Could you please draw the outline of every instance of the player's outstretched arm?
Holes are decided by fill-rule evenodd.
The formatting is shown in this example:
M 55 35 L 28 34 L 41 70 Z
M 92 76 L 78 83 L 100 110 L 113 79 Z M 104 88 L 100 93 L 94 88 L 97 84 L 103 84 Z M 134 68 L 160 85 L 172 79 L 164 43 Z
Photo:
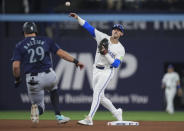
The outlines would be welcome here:
M 56 53 L 59 57 L 64 59 L 65 60 L 70 61 L 68 62 L 73 62 L 75 65 L 81 69 L 85 68 L 84 67 L 84 65 L 76 59 L 71 56 L 70 54 L 65 51 L 61 49 L 59 49 Z
M 87 30 L 94 38 L 95 36 L 95 28 L 88 23 L 88 22 L 81 18 L 75 13 L 70 13 L 69 16 L 75 18 L 81 26 Z

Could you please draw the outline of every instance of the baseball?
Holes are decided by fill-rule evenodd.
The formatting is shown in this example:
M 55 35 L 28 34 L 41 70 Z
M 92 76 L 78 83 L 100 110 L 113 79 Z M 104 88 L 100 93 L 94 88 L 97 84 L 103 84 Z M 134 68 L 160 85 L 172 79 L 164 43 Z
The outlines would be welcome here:
M 68 1 L 64 3 L 66 4 L 65 5 L 69 7 L 70 6 L 70 2 Z

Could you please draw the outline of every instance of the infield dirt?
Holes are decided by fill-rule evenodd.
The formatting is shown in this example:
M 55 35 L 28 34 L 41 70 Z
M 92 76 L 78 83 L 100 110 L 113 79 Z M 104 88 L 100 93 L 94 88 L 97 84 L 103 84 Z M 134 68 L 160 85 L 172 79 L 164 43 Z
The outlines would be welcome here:
M 71 121 L 65 124 L 59 125 L 53 120 L 40 120 L 39 124 L 35 126 L 32 125 L 31 121 L 27 120 L 0 120 L 0 131 L 184 131 L 184 122 L 167 122 L 149 121 L 139 121 L 140 125 L 138 126 L 107 126 L 107 122 L 109 121 L 94 121 L 94 125 L 92 126 L 87 126 L 79 125 L 78 126 L 77 121 Z

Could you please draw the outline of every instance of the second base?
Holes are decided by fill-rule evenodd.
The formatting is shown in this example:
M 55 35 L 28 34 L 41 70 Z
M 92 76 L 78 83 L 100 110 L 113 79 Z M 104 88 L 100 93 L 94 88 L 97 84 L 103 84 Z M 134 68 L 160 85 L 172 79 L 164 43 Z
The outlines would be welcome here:
M 138 126 L 139 124 L 139 122 L 129 121 L 111 121 L 113 122 L 108 122 L 107 125 L 110 126 Z

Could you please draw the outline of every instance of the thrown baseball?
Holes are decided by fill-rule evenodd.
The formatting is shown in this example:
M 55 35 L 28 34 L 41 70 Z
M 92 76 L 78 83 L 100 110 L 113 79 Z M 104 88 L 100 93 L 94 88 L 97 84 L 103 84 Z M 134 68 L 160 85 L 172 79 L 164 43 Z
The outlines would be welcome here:
M 65 3 L 66 6 L 70 6 L 70 2 L 68 1 L 66 2 Z

